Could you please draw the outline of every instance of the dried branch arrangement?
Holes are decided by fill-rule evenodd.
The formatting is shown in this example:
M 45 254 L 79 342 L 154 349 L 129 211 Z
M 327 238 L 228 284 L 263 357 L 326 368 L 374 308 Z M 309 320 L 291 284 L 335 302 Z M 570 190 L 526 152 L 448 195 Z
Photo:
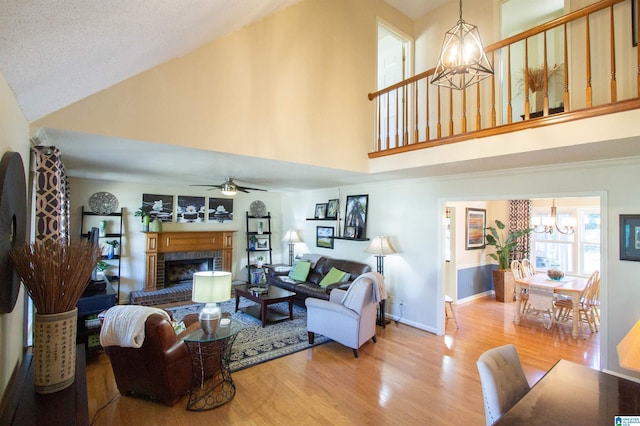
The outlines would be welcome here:
M 523 71 L 523 77 L 518 81 L 518 85 L 520 90 L 524 90 L 525 82 L 525 78 L 528 86 L 528 90 L 532 93 L 539 91 L 544 89 L 544 84 L 545 70 L 543 66 L 535 68 L 525 68 Z M 547 68 L 547 79 L 550 79 L 562 69 L 557 65 L 555 65 L 551 68 Z
M 9 255 L 36 308 L 38 314 L 47 314 L 67 312 L 75 308 L 79 299 L 86 288 L 92 272 L 101 256 L 100 247 L 86 240 L 79 240 L 68 244 L 64 242 L 39 242 L 10 249 Z

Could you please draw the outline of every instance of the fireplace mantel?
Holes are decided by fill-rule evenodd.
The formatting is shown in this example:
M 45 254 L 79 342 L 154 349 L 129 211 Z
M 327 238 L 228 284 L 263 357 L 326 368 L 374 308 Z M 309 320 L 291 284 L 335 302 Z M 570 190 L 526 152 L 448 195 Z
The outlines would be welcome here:
M 162 232 L 158 233 L 150 232 L 146 232 L 145 259 L 146 270 L 144 291 L 156 290 L 158 259 L 158 254 L 168 253 L 202 251 L 221 250 L 223 254 L 222 262 L 223 266 L 223 270 L 231 272 L 232 264 L 233 242 L 233 231 L 196 231 L 192 232 Z

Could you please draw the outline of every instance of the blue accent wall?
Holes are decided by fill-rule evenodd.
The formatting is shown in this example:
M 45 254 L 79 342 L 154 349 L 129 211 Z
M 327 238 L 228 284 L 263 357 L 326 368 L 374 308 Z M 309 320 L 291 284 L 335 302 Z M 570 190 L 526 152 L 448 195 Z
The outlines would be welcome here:
M 468 268 L 458 270 L 457 282 L 458 288 L 457 298 L 461 299 L 492 290 L 493 288 L 492 270 L 497 269 L 497 265 L 493 264 L 489 264 Z

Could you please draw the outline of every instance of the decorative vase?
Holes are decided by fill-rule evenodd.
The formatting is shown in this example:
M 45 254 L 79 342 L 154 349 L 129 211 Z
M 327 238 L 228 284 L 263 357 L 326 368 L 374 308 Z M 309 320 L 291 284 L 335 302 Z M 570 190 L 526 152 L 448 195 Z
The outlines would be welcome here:
M 142 225 L 142 231 L 144 232 L 148 232 L 149 230 L 150 218 L 148 215 L 144 215 L 146 216 L 143 216 Z
M 99 236 L 101 237 L 105 237 L 106 235 L 107 221 L 105 220 L 101 220 L 99 223 Z
M 153 232 L 162 232 L 162 222 L 157 218 L 150 223 L 150 231 Z
M 257 233 L 259 234 L 263 234 L 264 231 L 263 227 L 263 225 L 264 227 L 263 222 L 258 222 L 258 229 Z
M 107 253 L 107 258 L 109 259 L 113 259 L 115 250 L 113 245 L 109 245 Z
M 52 314 L 35 314 L 34 329 L 34 370 L 35 392 L 41 394 L 47 394 L 57 392 L 70 386 L 75 380 L 76 346 L 77 318 L 77 307 L 67 312 Z

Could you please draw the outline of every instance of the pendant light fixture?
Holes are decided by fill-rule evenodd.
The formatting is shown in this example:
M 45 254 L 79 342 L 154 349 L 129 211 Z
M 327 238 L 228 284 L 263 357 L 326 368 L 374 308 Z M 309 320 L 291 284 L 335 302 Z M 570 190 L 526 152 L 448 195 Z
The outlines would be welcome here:
M 446 33 L 436 69 L 431 80 L 431 84 L 461 90 L 482 80 L 494 74 L 493 68 L 486 56 L 477 26 L 466 23 L 462 17 L 462 0 L 458 3 L 460 11 L 458 23 Z
M 555 205 L 555 199 L 552 202 L 551 212 L 549 217 L 539 218 L 540 217 L 535 218 L 532 224 L 534 233 L 547 233 L 552 234 L 556 230 L 560 233 L 566 235 L 570 235 L 574 234 L 577 223 L 576 219 L 572 217 L 568 218 L 561 226 L 558 222 L 557 213 L 557 209 Z

